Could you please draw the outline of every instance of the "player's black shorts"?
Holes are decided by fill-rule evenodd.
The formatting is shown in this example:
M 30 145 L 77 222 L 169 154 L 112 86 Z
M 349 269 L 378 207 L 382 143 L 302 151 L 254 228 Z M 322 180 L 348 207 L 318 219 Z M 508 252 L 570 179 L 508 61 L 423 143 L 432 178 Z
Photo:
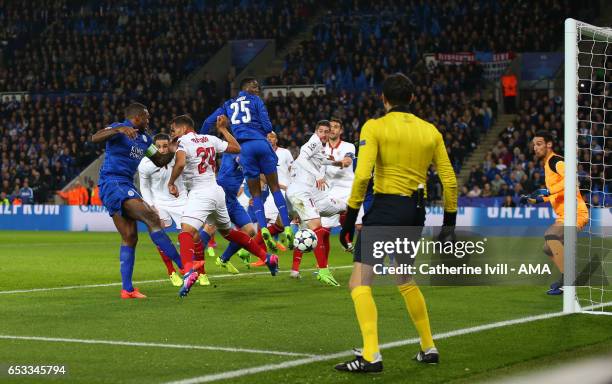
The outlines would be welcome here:
M 407 227 L 406 237 L 414 237 L 416 241 L 420 237 L 425 221 L 425 207 L 417 207 L 417 200 L 416 196 L 409 197 L 396 195 L 382 194 L 374 194 L 372 206 L 364 216 L 362 222 L 364 227 L 361 231 L 367 231 L 367 227 Z M 353 260 L 356 262 L 367 262 L 362 260 L 361 237 L 360 235 L 356 241 L 353 253 Z

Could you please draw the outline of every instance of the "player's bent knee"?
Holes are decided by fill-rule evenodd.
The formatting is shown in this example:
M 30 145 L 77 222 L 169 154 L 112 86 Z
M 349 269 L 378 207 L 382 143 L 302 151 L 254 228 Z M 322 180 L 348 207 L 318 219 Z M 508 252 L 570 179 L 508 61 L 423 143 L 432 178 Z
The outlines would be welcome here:
M 188 224 L 182 223 L 181 226 L 181 232 L 185 232 L 190 234 L 195 237 L 198 233 L 198 229 Z
M 137 232 L 133 232 L 131 231 L 128 233 L 122 234 L 122 240 L 123 244 L 131 247 L 135 247 L 137 244 L 138 240 L 138 236 Z
M 151 229 L 159 227 L 162 222 L 159 216 L 153 209 L 149 208 L 143 213 L 143 220 L 146 225 Z M 163 224 L 165 225 L 165 221 Z
M 256 235 L 257 233 L 253 224 L 249 223 L 241 228 L 242 231 L 251 237 L 257 236 Z
M 314 230 L 322 226 L 321 219 L 319 218 L 314 219 L 308 220 L 307 225 L 309 229 Z

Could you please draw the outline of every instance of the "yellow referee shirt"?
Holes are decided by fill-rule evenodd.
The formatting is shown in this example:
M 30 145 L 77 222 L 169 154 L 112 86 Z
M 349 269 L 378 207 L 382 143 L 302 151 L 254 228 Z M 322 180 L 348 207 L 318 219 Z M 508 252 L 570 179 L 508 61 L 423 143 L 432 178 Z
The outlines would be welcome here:
M 420 184 L 426 185 L 427 172 L 430 164 L 434 163 L 443 186 L 444 196 L 444 209 L 448 212 L 457 212 L 457 185 L 455 173 L 451 165 L 442 136 L 435 126 L 407 112 L 401 107 L 396 107 L 381 118 L 368 120 L 364 125 L 361 132 L 357 166 L 351 194 L 348 205 L 353 208 L 359 208 L 363 202 L 368 183 L 374 168 L 374 193 L 388 194 L 404 196 L 411 196 Z

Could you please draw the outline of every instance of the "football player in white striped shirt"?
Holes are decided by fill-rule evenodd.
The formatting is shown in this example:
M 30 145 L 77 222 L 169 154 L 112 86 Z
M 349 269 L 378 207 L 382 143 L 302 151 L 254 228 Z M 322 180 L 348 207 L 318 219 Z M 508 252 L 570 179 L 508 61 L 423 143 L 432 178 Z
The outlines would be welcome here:
M 215 136 L 196 134 L 193 120 L 187 114 L 173 118 L 172 128 L 178 138 L 178 147 L 175 154 L 175 162 L 168 185 L 169 192 L 176 197 L 180 195 L 175 182 L 182 173 L 187 194 L 187 200 L 181 220 L 181 231 L 179 235 L 180 253 L 184 268 L 189 271 L 183 276 L 183 286 L 179 293 L 180 297 L 187 295 L 192 286 L 198 278 L 197 266 L 193 263 L 194 247 L 194 242 L 200 228 L 206 223 L 213 224 L 217 227 L 221 235 L 229 241 L 233 241 L 259 258 L 264 260 L 272 275 L 276 275 L 278 268 L 278 256 L 263 251 L 248 234 L 232 228 L 232 224 L 227 210 L 224 191 L 217 183 L 215 178 L 216 162 L 216 154 L 221 152 L 240 153 L 240 146 L 236 140 L 229 131 L 229 120 L 224 114 L 217 117 L 216 128 L 226 141 L 220 139 Z
M 293 212 L 297 213 L 303 225 L 314 231 L 317 238 L 317 245 L 314 250 L 319 270 L 318 280 L 328 285 L 339 286 L 328 267 L 329 245 L 329 231 L 321 225 L 321 216 L 329 216 L 346 211 L 346 203 L 332 198 L 326 193 L 327 185 L 325 178 L 325 165 L 341 167 L 343 162 L 330 160 L 324 153 L 324 148 L 330 129 L 330 123 L 326 119 L 316 123 L 315 132 L 309 140 L 301 147 L 299 156 L 294 162 L 292 168 L 292 179 L 286 193 Z M 294 267 L 301 257 L 301 253 L 294 248 Z M 292 267 L 291 277 L 299 277 L 299 272 Z

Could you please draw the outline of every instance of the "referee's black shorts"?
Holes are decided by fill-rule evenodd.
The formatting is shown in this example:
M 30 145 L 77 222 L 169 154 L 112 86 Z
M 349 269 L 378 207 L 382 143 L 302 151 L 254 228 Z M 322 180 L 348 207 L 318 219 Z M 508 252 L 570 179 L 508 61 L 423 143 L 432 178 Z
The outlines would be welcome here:
M 415 193 L 412 197 L 386 194 L 374 194 L 372 206 L 364 216 L 362 221 L 363 225 L 362 232 L 358 237 L 356 241 L 353 253 L 353 261 L 366 263 L 365 258 L 362 262 L 362 239 L 364 231 L 377 234 L 381 230 L 370 227 L 406 227 L 405 236 L 414 237 L 416 241 L 421 235 L 425 220 L 425 206 L 417 207 L 417 198 Z M 371 256 L 366 259 L 372 260 Z

